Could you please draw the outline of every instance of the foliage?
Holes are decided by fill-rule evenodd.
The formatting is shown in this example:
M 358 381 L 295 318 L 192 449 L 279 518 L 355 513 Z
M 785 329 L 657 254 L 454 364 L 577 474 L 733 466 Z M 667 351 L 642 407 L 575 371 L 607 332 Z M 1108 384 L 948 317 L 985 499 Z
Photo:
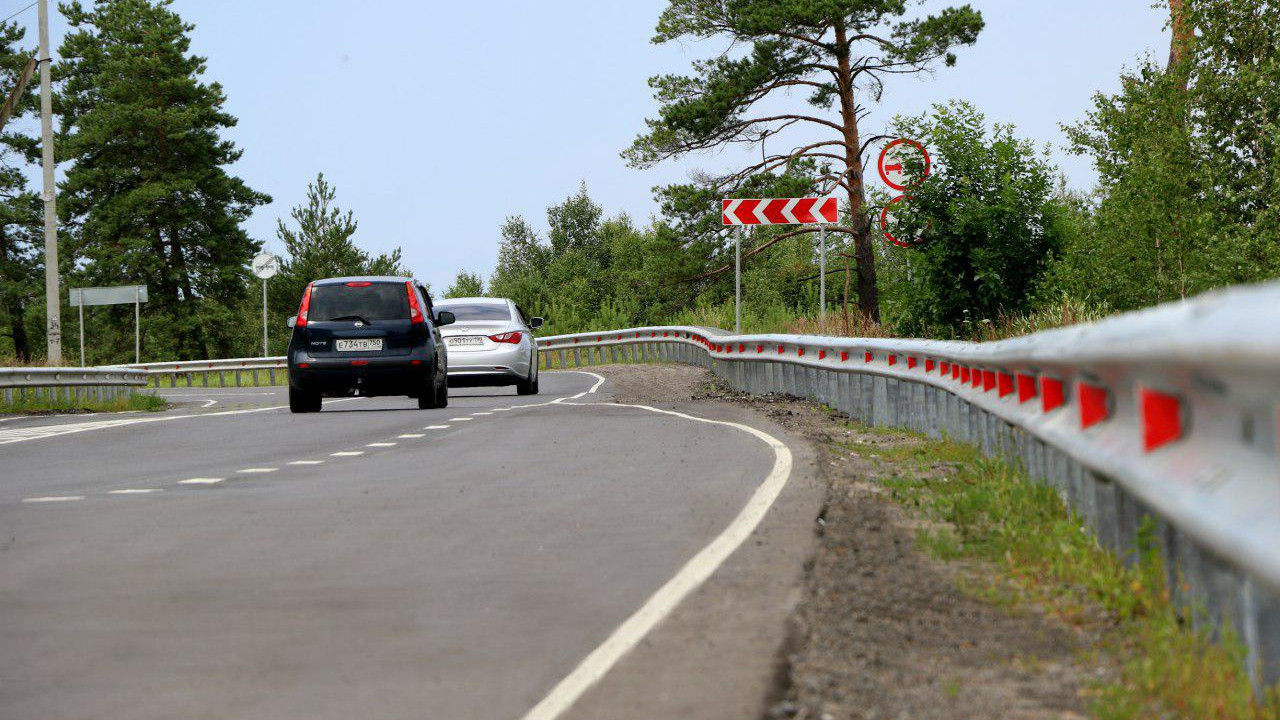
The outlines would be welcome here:
M 168 403 L 162 398 L 148 393 L 138 392 L 103 400 L 90 397 L 71 399 L 63 397 L 51 398 L 46 395 L 33 393 L 19 397 L 7 403 L 0 400 L 0 414 L 14 414 L 99 413 L 135 411 L 157 411 L 167 409 Z
M 914 249 L 890 248 L 891 260 L 885 264 L 886 292 L 895 324 L 902 332 L 931 335 L 962 335 L 969 324 L 1029 310 L 1037 281 L 1059 248 L 1065 231 L 1063 215 L 1053 193 L 1053 168 L 1035 152 L 1030 143 L 1017 139 L 1011 126 L 997 124 L 988 129 L 987 118 L 966 101 L 934 106 L 933 112 L 916 117 L 894 119 L 893 132 L 925 142 L 937 160 L 930 176 L 910 189 L 908 197 L 892 206 L 902 221 L 900 235 L 924 238 Z M 923 171 L 918 162 L 907 170 L 919 176 Z
M 60 5 L 71 29 L 61 45 L 59 108 L 63 119 L 59 153 L 74 164 L 67 170 L 59 202 L 68 238 L 67 260 L 76 267 L 70 279 L 76 285 L 147 284 L 151 292 L 143 323 L 148 356 L 170 359 L 202 358 L 228 354 L 236 320 L 235 304 L 247 296 L 249 259 L 261 247 L 240 226 L 254 208 L 270 200 L 225 171 L 242 153 L 219 134 L 237 121 L 223 109 L 225 98 L 220 85 L 199 80 L 206 68 L 204 58 L 189 53 L 191 27 L 170 9 L 170 0 L 100 0 L 87 10 L 78 0 Z M 105 325 L 92 342 L 112 360 L 129 356 L 133 339 Z
M 478 274 L 464 270 L 459 270 L 452 285 L 445 290 L 444 298 L 477 297 L 485 296 L 485 291 L 482 277 Z
M 1127 77 L 1118 95 L 1097 95 L 1086 120 L 1066 129 L 1076 152 L 1092 156 L 1101 178 L 1090 227 L 1068 244 L 1055 267 L 1051 287 L 1082 297 L 1087 295 L 1119 309 L 1130 309 L 1190 296 L 1218 286 L 1258 281 L 1280 275 L 1280 154 L 1280 23 L 1264 20 L 1265 3 L 1192 0 L 1184 8 L 1197 32 L 1180 66 L 1164 69 L 1147 60 Z
M 31 84 L 20 99 L 8 126 L 0 136 L 0 214 L 0 337 L 6 337 L 13 356 L 20 362 L 29 362 L 33 356 L 33 334 L 36 340 L 43 338 L 43 323 L 31 315 L 39 309 L 43 288 L 43 246 L 40 202 L 38 196 L 28 189 L 22 166 L 36 148 L 33 139 L 13 130 L 14 121 L 36 111 L 36 84 Z M 17 46 L 23 36 L 23 29 L 15 23 L 0 23 L 0 84 L 5 95 L 15 87 L 24 66 L 33 53 Z
M 857 288 L 861 311 L 876 320 L 879 313 L 870 227 L 862 178 L 864 143 L 860 125 L 867 111 L 866 100 L 878 101 L 889 77 L 927 71 L 938 63 L 955 64 L 954 47 L 974 43 L 983 26 L 982 15 L 967 5 L 943 8 L 935 15 L 907 19 L 907 3 L 895 0 L 671 0 L 659 19 L 654 43 L 722 38 L 729 48 L 708 60 L 694 61 L 692 75 L 662 75 L 649 80 L 660 106 L 657 118 L 647 120 L 648 130 L 623 154 L 633 166 L 648 167 L 669 158 L 736 145 L 759 145 L 762 159 L 725 176 L 705 178 L 703 183 L 714 197 L 740 196 L 748 179 L 787 168 L 802 159 L 821 164 L 823 169 L 806 190 L 818 190 L 819 183 L 834 182 L 848 193 L 851 227 L 838 229 L 853 236 L 858 271 Z M 790 107 L 773 109 L 780 96 L 796 89 L 809 92 L 808 101 L 816 113 Z M 768 140 L 792 130 L 803 133 L 792 142 L 781 141 L 796 149 L 772 154 L 765 148 Z

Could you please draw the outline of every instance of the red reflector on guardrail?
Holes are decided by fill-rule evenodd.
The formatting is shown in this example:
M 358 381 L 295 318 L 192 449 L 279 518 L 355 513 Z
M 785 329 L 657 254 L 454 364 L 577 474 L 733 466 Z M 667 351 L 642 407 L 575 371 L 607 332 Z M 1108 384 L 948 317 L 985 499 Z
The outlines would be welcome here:
M 1081 382 L 1077 384 L 1080 408 L 1081 429 L 1090 427 L 1108 418 L 1110 414 L 1108 403 L 1108 394 L 1105 388 Z
M 784 347 L 780 345 L 777 350 L 778 354 L 783 354 L 784 352 Z
M 1040 382 L 1041 386 L 1042 404 L 1043 411 L 1047 413 L 1064 405 L 1065 401 L 1064 389 L 1062 381 L 1054 378 L 1042 377 Z
M 820 360 L 825 359 L 826 354 L 826 350 L 820 350 L 819 353 L 819 358 Z
M 739 347 L 739 352 L 745 352 L 745 344 L 740 344 Z
M 948 362 L 944 361 L 940 363 L 940 372 L 943 376 L 953 374 L 953 366 Z
M 864 355 L 864 362 L 869 363 L 873 361 L 873 353 L 867 351 Z
M 974 370 L 974 386 L 981 386 L 984 392 L 990 391 L 994 389 L 995 383 L 994 371 L 986 370 Z
M 931 359 L 926 359 L 925 364 L 925 369 L 926 373 L 932 372 L 936 366 L 936 362 Z
M 892 354 L 888 355 L 888 365 L 892 366 L 896 364 L 896 355 Z
M 1026 374 L 1017 374 L 1017 386 L 1019 402 L 1024 403 L 1037 395 L 1037 388 L 1034 376 Z
M 798 348 L 798 356 L 802 356 L 806 353 L 805 352 L 804 348 Z
M 848 359 L 848 353 L 842 351 L 841 354 L 841 361 L 847 361 Z
M 1181 401 L 1177 397 L 1142 387 L 1140 391 L 1140 402 L 1143 425 L 1144 448 L 1148 452 L 1181 438 L 1183 434 Z
M 757 353 L 762 353 L 763 351 L 763 345 L 758 345 L 757 348 Z
M 915 368 L 917 365 L 917 358 L 908 356 L 907 360 L 907 364 L 909 369 Z
M 971 375 L 970 369 L 967 367 L 961 366 L 959 370 L 960 377 L 962 384 L 966 384 L 966 385 L 970 383 Z
M 1014 379 L 1011 374 L 1002 372 L 997 374 L 998 395 L 1002 398 L 1012 394 L 1014 390 Z

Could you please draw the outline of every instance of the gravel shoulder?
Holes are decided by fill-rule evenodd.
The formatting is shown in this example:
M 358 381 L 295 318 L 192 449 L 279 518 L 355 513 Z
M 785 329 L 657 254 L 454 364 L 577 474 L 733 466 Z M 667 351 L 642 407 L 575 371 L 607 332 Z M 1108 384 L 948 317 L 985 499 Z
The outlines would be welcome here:
M 804 447 L 806 469 L 823 496 L 817 506 L 794 502 L 783 518 L 772 512 L 768 522 L 775 533 L 805 533 L 810 539 L 804 554 L 791 553 L 795 568 L 777 568 L 790 605 L 784 631 L 771 634 L 752 628 L 757 643 L 739 647 L 730 630 L 745 631 L 728 616 L 704 615 L 733 600 L 730 590 L 750 591 L 749 585 L 726 582 L 735 569 L 751 564 L 746 546 L 718 574 L 577 707 L 571 717 L 752 717 L 839 720 L 848 719 L 1014 718 L 1030 720 L 1084 717 L 1092 670 L 1082 658 L 1096 640 L 1095 630 L 1073 626 L 1028 608 L 986 599 L 975 589 L 992 585 L 988 569 L 933 558 L 916 547 L 917 522 L 876 481 L 901 470 L 875 454 L 876 447 L 921 440 L 862 431 L 837 421 L 827 409 L 791 398 L 746 396 L 720 385 L 714 377 L 696 368 L 642 365 L 591 368 L 611 380 L 616 402 L 688 406 L 704 416 L 749 414 L 755 426 L 780 428 L 793 448 Z M 697 700 L 725 694 L 716 688 L 722 666 L 752 661 L 742 651 L 763 652 L 772 643 L 772 686 L 759 688 L 749 702 L 732 703 L 732 712 L 716 712 Z M 616 704 L 614 688 L 638 671 L 644 692 L 625 695 L 627 710 Z M 843 452 L 840 445 L 866 446 L 864 452 Z M 673 693 L 684 699 L 675 705 L 662 700 Z M 695 616 L 697 630 L 684 627 Z M 714 636 L 714 653 L 704 651 Z

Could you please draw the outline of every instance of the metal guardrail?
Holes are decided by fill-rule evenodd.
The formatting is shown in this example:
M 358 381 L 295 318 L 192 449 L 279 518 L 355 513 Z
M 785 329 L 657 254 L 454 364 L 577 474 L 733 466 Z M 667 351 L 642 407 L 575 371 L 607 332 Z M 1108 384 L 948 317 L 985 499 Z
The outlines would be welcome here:
M 22 400 L 35 397 L 51 400 L 63 400 L 71 402 L 88 398 L 103 400 L 133 393 L 136 389 L 147 386 L 149 380 L 148 375 L 142 371 L 119 368 L 22 367 L 18 368 L 0 368 L 0 396 L 6 406 Z
M 277 374 L 287 370 L 286 357 L 279 357 L 243 358 L 220 360 L 205 360 L 131 364 L 118 367 L 143 371 L 153 378 L 156 385 L 160 386 L 167 378 L 169 387 L 177 387 L 181 383 L 190 388 L 198 383 L 204 387 L 228 387 L 228 376 L 232 381 L 232 386 L 244 386 L 246 379 L 250 379 L 253 386 L 260 385 L 264 375 L 270 385 L 276 385 Z
M 723 331 L 681 326 L 646 327 L 539 338 L 544 365 L 565 367 L 607 362 L 668 361 L 707 366 L 739 390 L 814 398 L 863 421 L 961 440 L 1023 465 L 1032 479 L 1053 485 L 1095 533 L 1102 545 L 1132 560 L 1141 528 L 1148 523 L 1167 564 L 1169 591 L 1198 624 L 1216 633 L 1228 625 L 1247 647 L 1250 673 L 1260 687 L 1280 680 L 1280 284 L 1228 290 L 1102 321 L 998 342 L 976 343 L 783 335 L 733 335 Z

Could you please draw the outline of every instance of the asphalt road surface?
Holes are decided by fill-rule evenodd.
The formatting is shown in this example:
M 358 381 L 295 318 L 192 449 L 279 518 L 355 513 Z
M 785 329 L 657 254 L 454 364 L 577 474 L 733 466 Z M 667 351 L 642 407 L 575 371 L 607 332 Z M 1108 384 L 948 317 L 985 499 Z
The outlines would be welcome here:
M 706 575 L 734 549 L 724 538 L 753 506 L 762 514 L 787 477 L 778 477 L 782 450 L 739 428 L 606 403 L 611 388 L 598 375 L 545 373 L 539 397 L 517 397 L 511 389 L 454 389 L 448 409 L 420 411 L 409 398 L 327 400 L 322 414 L 290 416 L 282 389 L 162 389 L 178 406 L 163 413 L 14 419 L 0 422 L 0 712 L 5 720 L 200 718 L 552 718 L 573 703 L 572 677 L 588 684 L 613 665 L 607 647 L 643 607 L 661 616 L 684 596 L 658 597 L 691 568 Z M 640 623 L 625 640 L 635 646 L 654 628 Z

